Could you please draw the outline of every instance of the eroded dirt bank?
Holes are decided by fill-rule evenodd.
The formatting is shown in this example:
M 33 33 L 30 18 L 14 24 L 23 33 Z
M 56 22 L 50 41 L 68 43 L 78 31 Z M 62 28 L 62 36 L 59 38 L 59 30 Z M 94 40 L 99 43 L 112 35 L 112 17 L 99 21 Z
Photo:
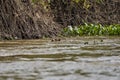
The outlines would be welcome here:
M 91 23 L 95 23 L 93 24 L 99 23 L 104 25 L 108 24 L 106 25 L 115 24 L 120 24 L 120 9 L 119 4 L 120 6 L 120 0 L 51 0 L 52 2 L 51 1 L 51 6 L 54 16 L 55 21 L 56 21 L 61 24 L 65 26 L 68 25 L 75 25 L 84 24 L 84 22 Z M 74 2 L 75 1 L 77 2 Z
M 40 6 L 34 5 L 31 3 L 31 0 L 0 0 L 0 35 L 1 39 L 30 39 L 46 37 L 52 37 L 57 35 L 60 31 L 61 26 L 53 21 L 52 19 L 53 18 L 48 15 L 50 14 L 45 13 Z

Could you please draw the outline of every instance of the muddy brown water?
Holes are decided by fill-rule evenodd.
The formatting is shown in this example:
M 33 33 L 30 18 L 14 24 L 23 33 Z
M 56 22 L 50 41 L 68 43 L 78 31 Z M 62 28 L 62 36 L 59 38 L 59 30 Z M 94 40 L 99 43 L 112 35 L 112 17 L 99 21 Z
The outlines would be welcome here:
M 120 37 L 78 37 L 74 38 L 64 38 L 60 41 L 53 42 L 52 43 L 50 39 L 28 40 L 24 40 L 8 41 L 0 41 L 0 80 L 120 80 Z

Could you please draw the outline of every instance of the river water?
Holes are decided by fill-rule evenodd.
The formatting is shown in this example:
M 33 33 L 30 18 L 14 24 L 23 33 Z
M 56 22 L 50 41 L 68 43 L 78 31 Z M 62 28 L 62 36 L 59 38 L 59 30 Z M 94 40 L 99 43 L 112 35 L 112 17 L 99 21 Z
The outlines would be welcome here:
M 64 38 L 60 41 L 51 42 L 51 40 L 49 39 L 29 40 L 1 41 L 0 42 L 0 80 L 120 80 L 120 37 L 78 37 L 74 38 Z

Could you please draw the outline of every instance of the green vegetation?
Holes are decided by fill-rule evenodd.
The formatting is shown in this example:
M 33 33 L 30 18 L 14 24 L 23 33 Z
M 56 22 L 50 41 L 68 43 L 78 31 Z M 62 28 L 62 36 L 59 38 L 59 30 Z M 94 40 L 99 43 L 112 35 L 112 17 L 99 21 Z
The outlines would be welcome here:
M 64 28 L 63 32 L 64 34 L 62 35 L 67 36 L 84 36 L 82 35 L 89 36 L 96 36 L 96 35 L 100 36 L 104 35 L 102 36 L 110 35 L 108 36 L 117 35 L 117 36 L 120 35 L 120 24 L 110 25 L 104 25 L 104 26 L 100 24 L 89 24 L 85 23 L 84 25 L 74 26 L 75 27 L 69 26 L 66 28 Z

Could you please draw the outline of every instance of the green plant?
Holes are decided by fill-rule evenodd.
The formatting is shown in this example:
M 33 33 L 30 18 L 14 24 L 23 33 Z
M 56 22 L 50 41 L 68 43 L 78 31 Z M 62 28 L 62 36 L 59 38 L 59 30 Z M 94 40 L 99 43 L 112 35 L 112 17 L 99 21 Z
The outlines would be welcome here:
M 120 24 L 106 25 L 102 26 L 104 25 L 98 24 L 89 24 L 85 23 L 84 25 L 80 25 L 76 27 L 77 26 L 73 26 L 71 30 L 70 27 L 68 27 L 63 30 L 65 36 L 78 36 L 79 35 L 80 36 L 85 35 L 89 36 L 93 36 L 100 35 L 98 36 L 107 35 L 111 35 L 109 36 L 114 35 L 120 35 Z

